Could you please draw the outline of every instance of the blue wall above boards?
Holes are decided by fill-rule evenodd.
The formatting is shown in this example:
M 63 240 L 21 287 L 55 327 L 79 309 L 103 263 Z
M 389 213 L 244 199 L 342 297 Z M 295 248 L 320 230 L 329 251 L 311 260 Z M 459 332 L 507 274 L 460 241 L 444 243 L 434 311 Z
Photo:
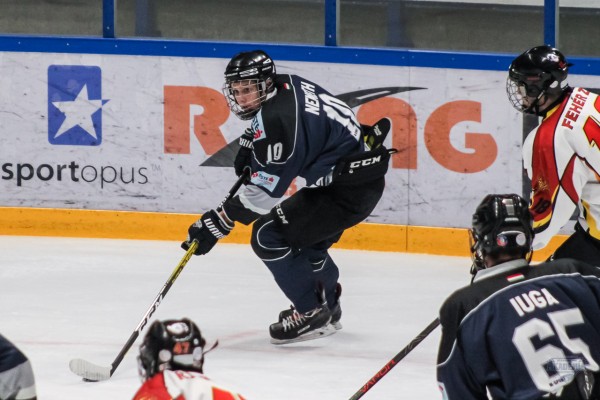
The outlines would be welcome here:
M 120 39 L 85 37 L 64 37 L 0 35 L 0 51 L 17 52 L 68 53 L 156 56 L 229 58 L 237 52 L 259 48 L 265 49 L 275 60 L 341 63 L 369 65 L 404 66 L 502 71 L 507 69 L 516 54 L 448 52 L 416 50 L 297 45 L 285 44 L 218 42 L 207 42 L 186 40 Z M 585 75 L 600 75 L 600 59 L 594 58 L 570 57 L 566 56 L 573 65 L 571 73 Z

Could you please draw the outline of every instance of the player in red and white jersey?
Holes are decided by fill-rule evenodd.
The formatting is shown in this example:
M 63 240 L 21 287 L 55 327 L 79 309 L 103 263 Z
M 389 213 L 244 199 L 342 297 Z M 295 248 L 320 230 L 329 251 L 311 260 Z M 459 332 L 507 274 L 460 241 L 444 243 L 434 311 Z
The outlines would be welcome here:
M 554 253 L 553 258 L 570 257 L 600 266 L 600 150 L 600 97 L 581 87 L 570 87 L 566 82 L 569 64 L 561 52 L 549 46 L 537 46 L 516 57 L 510 66 L 507 87 L 508 97 L 515 108 L 522 112 L 542 116 L 542 121 L 528 136 L 523 145 L 523 162 L 532 183 L 530 210 L 534 219 L 535 239 L 533 245 L 534 250 L 545 247 L 553 236 L 566 224 L 578 206 L 579 215 L 574 234 Z
M 204 352 L 205 340 L 196 324 L 185 318 L 180 320 L 155 321 L 151 326 L 140 348 L 138 359 L 139 372 L 143 383 L 132 400 L 245 400 L 242 396 L 230 390 L 215 383 L 203 374 Z

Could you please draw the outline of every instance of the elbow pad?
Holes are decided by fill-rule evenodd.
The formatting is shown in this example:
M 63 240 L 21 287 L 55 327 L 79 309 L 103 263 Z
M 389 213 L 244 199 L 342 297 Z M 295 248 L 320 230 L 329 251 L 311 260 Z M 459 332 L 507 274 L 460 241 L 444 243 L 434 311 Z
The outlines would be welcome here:
M 223 206 L 223 211 L 229 219 L 233 221 L 237 221 L 245 225 L 249 225 L 261 216 L 261 215 L 245 207 L 244 206 L 239 199 L 239 196 L 235 196 L 235 197 L 225 202 Z

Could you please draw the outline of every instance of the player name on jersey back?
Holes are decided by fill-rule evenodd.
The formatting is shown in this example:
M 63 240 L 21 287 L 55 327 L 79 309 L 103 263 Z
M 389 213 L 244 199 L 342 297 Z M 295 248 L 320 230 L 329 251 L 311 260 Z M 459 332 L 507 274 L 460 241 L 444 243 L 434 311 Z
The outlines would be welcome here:
M 509 302 L 520 317 L 532 312 L 537 308 L 541 309 L 556 304 L 560 304 L 558 300 L 545 288 L 540 289 L 542 290 L 533 290 L 522 293 L 514 297 L 510 298 Z

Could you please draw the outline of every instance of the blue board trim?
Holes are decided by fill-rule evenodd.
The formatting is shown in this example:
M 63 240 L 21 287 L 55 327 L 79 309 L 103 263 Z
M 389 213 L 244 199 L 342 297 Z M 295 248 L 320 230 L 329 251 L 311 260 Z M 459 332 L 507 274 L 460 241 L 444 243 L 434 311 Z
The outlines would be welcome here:
M 229 58 L 240 51 L 262 48 L 276 60 L 395 66 L 407 66 L 460 69 L 506 71 L 516 54 L 451 52 L 381 48 L 362 48 L 255 43 L 217 42 L 129 38 L 71 37 L 22 35 L 0 35 L 0 51 L 19 52 L 72 53 L 154 56 Z M 570 71 L 575 74 L 600 75 L 600 58 L 568 57 L 569 61 L 575 64 Z

